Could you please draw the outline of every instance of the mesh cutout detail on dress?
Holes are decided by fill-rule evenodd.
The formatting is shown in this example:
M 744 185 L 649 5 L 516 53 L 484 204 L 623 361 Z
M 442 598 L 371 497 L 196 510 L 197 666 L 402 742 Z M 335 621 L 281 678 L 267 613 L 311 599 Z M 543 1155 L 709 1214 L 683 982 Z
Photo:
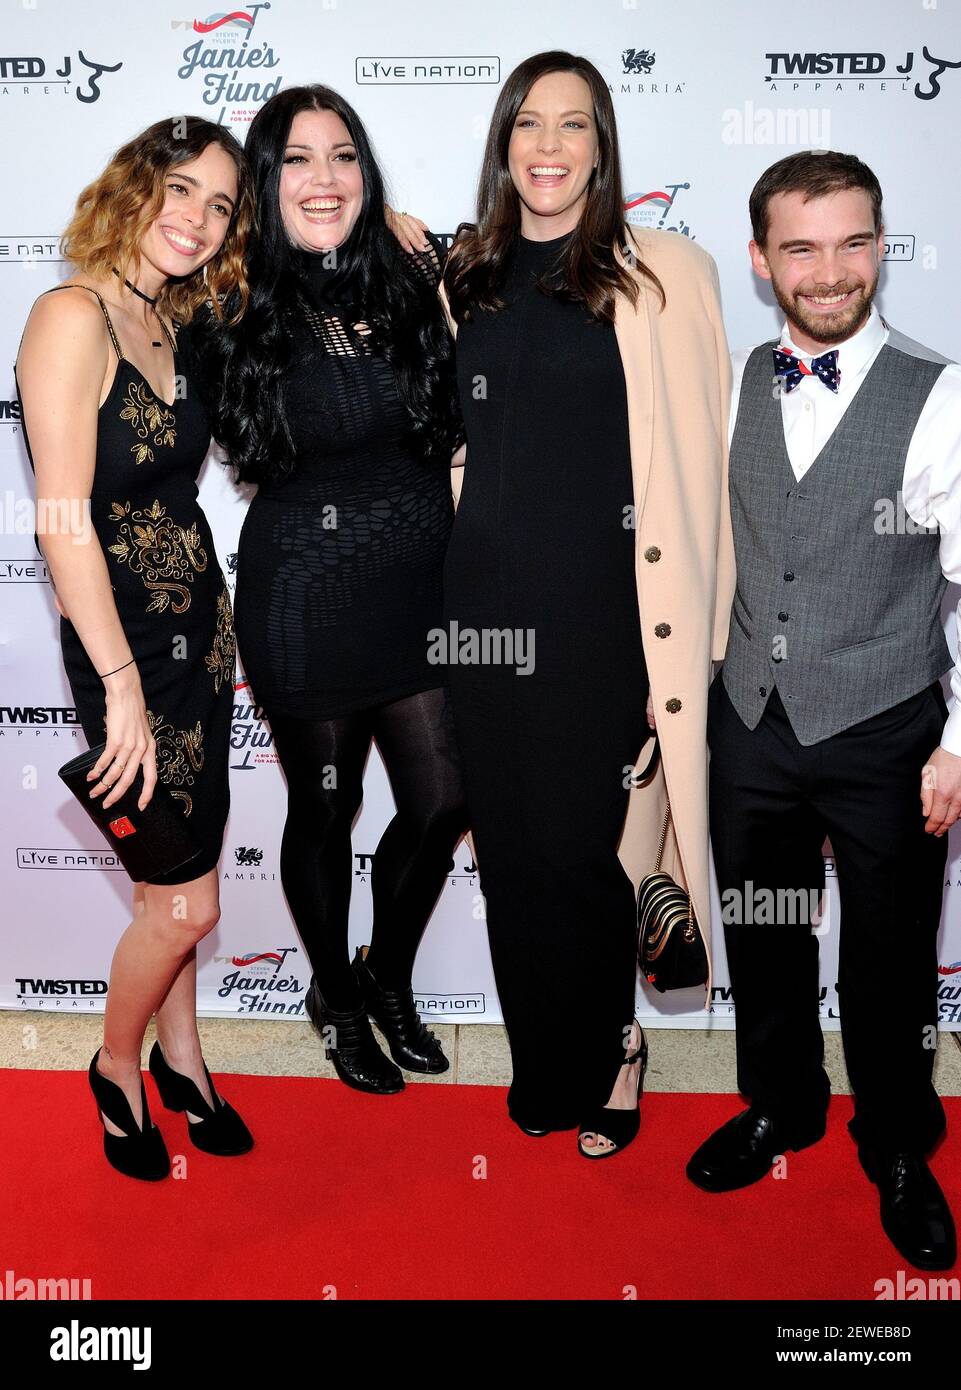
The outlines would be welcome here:
M 388 362 L 364 342 L 362 310 L 327 301 L 322 276 L 309 281 L 314 303 L 302 301 L 285 315 L 294 347 L 284 386 L 285 411 L 297 459 L 294 474 L 280 482 L 261 486 L 246 519 L 241 539 L 236 616 L 242 659 L 258 700 L 280 712 L 304 716 L 339 714 L 439 684 L 438 667 L 428 664 L 428 631 L 440 624 L 442 567 L 453 516 L 448 470 L 429 467 L 412 445 L 410 420 Z M 425 282 L 434 291 L 438 267 Z

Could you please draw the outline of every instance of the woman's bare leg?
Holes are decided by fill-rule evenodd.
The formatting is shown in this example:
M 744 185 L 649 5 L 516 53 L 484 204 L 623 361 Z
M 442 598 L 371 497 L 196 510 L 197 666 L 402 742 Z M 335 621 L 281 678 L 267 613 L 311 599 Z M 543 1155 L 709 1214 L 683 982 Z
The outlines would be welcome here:
M 177 1033 L 176 1019 L 182 1019 L 183 1005 L 179 990 L 195 986 L 195 946 L 219 921 L 219 883 L 216 869 L 195 880 L 174 886 L 135 885 L 133 919 L 119 941 L 112 960 L 104 1026 L 104 1038 L 97 1069 L 123 1089 L 138 1125 L 142 1120 L 140 1096 L 142 1043 L 149 1019 L 163 1004 L 188 954 L 194 956 L 193 968 L 188 970 L 186 983 L 174 991 L 174 1025 L 170 1031 Z M 107 1119 L 103 1122 L 112 1133 L 123 1133 Z M 143 901 L 138 911 L 138 897 Z
M 206 1079 L 200 1038 L 197 1026 L 196 1002 L 196 948 L 192 948 L 183 959 L 163 1001 L 156 1011 L 157 1035 L 163 1055 L 173 1069 L 194 1081 L 208 1104 L 214 1105 Z M 193 1120 L 204 1118 L 187 1112 Z

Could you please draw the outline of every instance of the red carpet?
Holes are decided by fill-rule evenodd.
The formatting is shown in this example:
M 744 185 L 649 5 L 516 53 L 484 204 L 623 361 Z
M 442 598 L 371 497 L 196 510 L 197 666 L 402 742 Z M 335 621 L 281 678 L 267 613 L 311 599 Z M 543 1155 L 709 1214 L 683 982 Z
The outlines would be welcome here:
M 100 1127 L 84 1073 L 0 1070 L 0 1119 L 5 1180 L 0 1205 L 0 1276 L 90 1278 L 93 1298 L 319 1298 L 332 1288 L 340 1299 L 623 1299 L 633 1287 L 638 1298 L 875 1298 L 875 1281 L 905 1265 L 879 1229 L 876 1192 L 861 1173 L 846 1127 L 851 1100 L 836 1097 L 824 1141 L 787 1159 L 787 1177 L 715 1197 L 696 1190 L 683 1175 L 685 1159 L 713 1128 L 741 1107 L 736 1096 L 645 1095 L 641 1134 L 628 1153 L 591 1165 L 576 1154 L 574 1132 L 528 1139 L 507 1120 L 503 1088 L 412 1084 L 398 1097 L 366 1097 L 330 1080 L 229 1076 L 218 1087 L 244 1115 L 258 1143 L 248 1156 L 222 1160 L 197 1152 L 186 1140 L 184 1118 L 164 1111 L 149 1076 L 147 1097 L 172 1155 L 186 1155 L 186 1178 L 145 1185 L 114 1173 L 103 1157 Z M 949 1134 L 931 1164 L 961 1218 L 961 1099 L 948 1098 Z

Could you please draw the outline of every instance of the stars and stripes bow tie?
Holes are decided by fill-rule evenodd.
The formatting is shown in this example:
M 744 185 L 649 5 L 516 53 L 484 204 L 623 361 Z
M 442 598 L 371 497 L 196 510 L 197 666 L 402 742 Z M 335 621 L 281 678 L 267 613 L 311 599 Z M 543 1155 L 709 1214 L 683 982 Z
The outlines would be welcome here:
M 840 370 L 837 364 L 839 350 L 835 349 L 812 359 L 809 368 L 791 353 L 774 347 L 775 374 L 782 382 L 784 391 L 789 393 L 799 385 L 804 376 L 814 376 L 835 393 L 839 392 Z

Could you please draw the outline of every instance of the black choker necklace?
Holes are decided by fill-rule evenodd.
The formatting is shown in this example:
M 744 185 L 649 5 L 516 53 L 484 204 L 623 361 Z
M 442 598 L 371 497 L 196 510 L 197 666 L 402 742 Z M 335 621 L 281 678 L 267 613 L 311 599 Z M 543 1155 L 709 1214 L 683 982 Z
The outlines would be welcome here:
M 131 291 L 135 295 L 152 306 L 156 304 L 156 298 L 152 298 L 146 295 L 128 280 L 124 278 L 123 282 Z M 119 272 L 116 268 L 112 268 L 114 274 L 120 278 Z

